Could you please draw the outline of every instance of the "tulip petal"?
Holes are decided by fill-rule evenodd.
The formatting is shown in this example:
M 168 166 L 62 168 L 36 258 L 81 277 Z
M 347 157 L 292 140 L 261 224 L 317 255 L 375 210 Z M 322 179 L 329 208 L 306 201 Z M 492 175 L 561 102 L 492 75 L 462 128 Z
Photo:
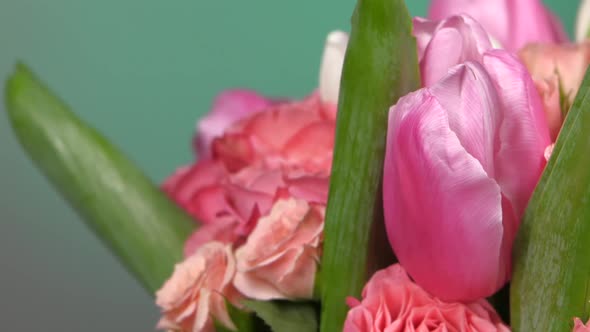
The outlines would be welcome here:
M 417 283 L 443 300 L 473 300 L 492 294 L 505 280 L 506 276 L 497 268 L 505 257 L 501 257 L 503 231 L 501 202 L 502 198 L 499 186 L 488 176 L 478 160 L 467 152 L 457 133 L 453 132 L 450 125 L 452 121 L 437 99 L 425 88 L 402 98 L 391 110 L 390 115 L 384 178 L 384 200 L 388 234 L 392 245 L 400 261 Z
M 484 170 L 489 177 L 494 177 L 494 153 L 493 149 L 495 138 L 495 131 L 499 124 L 499 119 L 495 110 L 498 104 L 498 99 L 495 92 L 494 85 L 483 67 L 479 63 L 469 62 L 464 65 L 460 65 L 452 68 L 446 77 L 430 89 L 431 93 L 445 110 L 454 110 L 447 113 L 450 128 L 458 138 L 464 149 L 482 165 Z
M 466 14 L 471 16 L 480 23 L 490 35 L 509 51 L 516 51 L 528 43 L 533 42 L 557 43 L 567 41 L 567 35 L 559 19 L 539 0 L 497 0 L 493 1 L 487 0 L 432 0 L 428 16 L 432 20 L 442 20 L 453 15 Z
M 495 88 L 499 96 L 497 109 L 501 112 L 502 120 L 499 130 L 499 145 L 495 156 L 496 178 L 503 192 L 513 205 L 516 215 L 520 218 L 523 214 L 529 199 L 545 166 L 544 152 L 546 147 L 551 144 L 549 129 L 544 112 L 540 112 L 543 108 L 542 102 L 532 79 L 523 65 L 512 55 L 506 52 L 498 51 L 490 51 L 484 57 L 484 65 L 495 84 Z
M 440 22 L 435 22 L 420 18 L 414 18 L 414 34 L 417 40 L 423 85 L 428 86 L 433 85 L 448 73 L 449 68 L 453 67 L 466 61 L 480 61 L 484 52 L 492 48 L 491 40 L 487 33 L 482 26 L 470 17 L 465 15 L 459 16 L 452 16 Z

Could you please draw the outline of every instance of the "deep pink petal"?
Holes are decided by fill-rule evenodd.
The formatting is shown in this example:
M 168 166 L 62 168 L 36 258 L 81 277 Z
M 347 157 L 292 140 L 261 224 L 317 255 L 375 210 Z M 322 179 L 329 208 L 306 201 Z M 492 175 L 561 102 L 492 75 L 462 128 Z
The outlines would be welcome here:
M 428 291 L 444 300 L 473 300 L 493 294 L 505 281 L 507 276 L 498 274 L 503 233 L 501 195 L 499 186 L 487 175 L 479 161 L 466 151 L 456 133 L 451 130 L 449 117 L 446 111 L 427 89 L 422 89 L 401 99 L 390 112 L 384 179 L 384 200 L 387 231 L 394 250 L 401 263 L 418 284 Z

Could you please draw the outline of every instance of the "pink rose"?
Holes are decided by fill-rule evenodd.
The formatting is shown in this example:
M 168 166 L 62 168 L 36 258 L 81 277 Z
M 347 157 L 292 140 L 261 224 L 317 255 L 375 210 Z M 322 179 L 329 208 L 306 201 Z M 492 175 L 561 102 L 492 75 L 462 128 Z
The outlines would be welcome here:
M 479 22 L 493 38 L 499 42 L 503 48 L 515 52 L 528 43 L 534 42 L 557 43 L 567 41 L 567 35 L 558 18 L 545 6 L 541 0 L 432 0 L 428 17 L 434 20 L 443 20 L 450 16 L 461 14 L 469 15 Z
M 574 325 L 573 332 L 590 332 L 590 321 L 587 322 L 589 323 L 584 324 L 583 321 L 578 318 L 575 318 L 574 321 Z
M 349 300 L 351 307 L 345 322 L 344 332 L 368 332 L 403 331 L 407 332 L 422 331 L 493 332 L 509 332 L 509 328 L 503 324 L 491 306 L 483 299 L 469 304 L 455 303 L 446 303 L 430 295 L 417 285 L 411 281 L 401 265 L 397 264 L 378 272 L 369 280 L 362 293 L 362 302 L 355 299 Z
M 249 165 L 261 163 L 270 168 L 282 168 L 290 170 L 297 170 L 312 173 L 322 172 L 328 175 L 331 168 L 331 163 L 334 144 L 335 122 L 335 105 L 322 103 L 318 95 L 315 94 L 302 101 L 277 104 L 263 112 L 255 114 L 243 120 L 226 130 L 223 136 L 213 141 L 213 157 L 222 161 L 230 172 L 237 171 Z
M 310 204 L 303 200 L 289 198 L 277 201 L 269 214 L 261 218 L 245 244 L 236 251 L 237 271 L 234 281 L 235 287 L 247 297 L 260 300 L 312 298 L 316 271 L 319 260 L 324 220 L 324 207 Z
M 227 311 L 225 300 L 236 304 L 240 297 L 231 282 L 235 272 L 235 262 L 230 246 L 217 242 L 211 242 L 201 247 L 195 254 L 176 266 L 172 276 L 156 294 L 156 304 L 162 309 L 162 317 L 158 324 L 158 329 L 181 331 L 214 332 L 212 317 L 228 328 L 236 329 Z
M 528 69 L 536 83 L 538 90 L 543 97 L 548 120 L 552 135 L 553 140 L 555 140 L 563 122 L 562 112 L 559 97 L 559 90 L 561 89 L 567 98 L 570 105 L 572 104 L 584 77 L 587 68 L 590 63 L 590 42 L 583 42 L 579 44 L 564 44 L 560 45 L 550 44 L 530 44 L 523 48 L 519 53 L 520 58 Z
M 493 50 L 484 54 L 481 63 L 470 62 L 451 68 L 448 75 L 436 84 L 402 97 L 390 112 L 384 171 L 383 194 L 386 225 L 390 241 L 400 262 L 418 284 L 433 295 L 447 301 L 470 301 L 492 295 L 509 280 L 511 275 L 511 248 L 523 213 L 545 164 L 544 150 L 550 143 L 549 133 L 539 96 L 526 69 L 515 57 L 505 51 Z
M 201 159 L 211 158 L 211 144 L 214 138 L 221 136 L 227 128 L 236 122 L 257 112 L 261 111 L 270 106 L 273 102 L 253 91 L 245 90 L 227 90 L 218 95 L 213 104 L 212 111 L 199 121 L 197 127 L 197 134 L 194 140 L 194 146 L 197 153 Z
M 562 103 L 560 93 L 560 84 L 558 75 L 555 74 L 550 77 L 542 79 L 535 79 L 535 86 L 541 97 L 549 128 L 551 140 L 555 142 L 562 126 L 564 119 L 562 112 Z
M 280 197 L 281 193 L 310 202 L 326 205 L 329 183 L 328 176 L 293 172 L 288 174 L 278 169 L 270 169 L 259 166 L 249 166 L 235 173 L 230 173 L 221 162 L 205 160 L 180 169 L 164 183 L 163 188 L 171 198 L 203 224 L 189 239 L 185 245 L 185 256 L 190 256 L 200 245 L 213 240 L 228 243 L 241 244 L 251 232 L 260 217 L 267 214 L 276 200 Z

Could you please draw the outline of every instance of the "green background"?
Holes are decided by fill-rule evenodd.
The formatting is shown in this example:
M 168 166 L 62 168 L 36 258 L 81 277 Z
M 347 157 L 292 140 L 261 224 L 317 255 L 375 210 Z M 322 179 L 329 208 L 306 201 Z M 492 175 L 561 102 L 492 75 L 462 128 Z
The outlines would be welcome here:
M 23 59 L 84 118 L 118 144 L 156 181 L 160 181 L 178 166 L 191 160 L 190 140 L 196 119 L 207 111 L 214 95 L 225 88 L 244 87 L 256 89 L 267 95 L 301 97 L 316 88 L 319 61 L 326 33 L 333 29 L 349 30 L 348 20 L 354 4 L 353 0 L 304 0 L 292 1 L 270 0 L 94 0 L 0 0 L 0 77 L 6 77 L 17 59 Z M 0 113 L 0 328 L 4 331 L 153 331 L 158 314 L 150 298 L 82 224 L 75 215 L 35 169 L 20 149 L 9 127 L 2 104 Z M 571 32 L 577 1 L 546 1 L 560 15 Z M 413 15 L 425 15 L 427 0 L 410 0 Z

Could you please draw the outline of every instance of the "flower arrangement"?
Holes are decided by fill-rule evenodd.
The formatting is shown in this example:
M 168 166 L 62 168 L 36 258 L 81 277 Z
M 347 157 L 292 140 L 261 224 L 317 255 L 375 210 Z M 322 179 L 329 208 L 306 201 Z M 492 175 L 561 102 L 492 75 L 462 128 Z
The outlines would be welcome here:
M 182 332 L 237 331 L 347 331 L 590 331 L 590 259 L 590 173 L 587 168 L 590 122 L 590 80 L 585 72 L 590 62 L 589 28 L 590 0 L 581 4 L 576 42 L 568 41 L 560 21 L 538 0 L 432 0 L 428 18 L 411 18 L 402 0 L 359 0 L 353 16 L 351 35 L 337 30 L 327 36 L 317 89 L 301 100 L 268 98 L 248 89 L 221 92 L 208 115 L 199 120 L 193 142 L 195 161 L 179 168 L 158 188 L 110 142 L 79 119 L 22 63 L 7 82 L 6 105 L 15 133 L 38 167 L 146 288 L 162 312 L 157 329 Z

